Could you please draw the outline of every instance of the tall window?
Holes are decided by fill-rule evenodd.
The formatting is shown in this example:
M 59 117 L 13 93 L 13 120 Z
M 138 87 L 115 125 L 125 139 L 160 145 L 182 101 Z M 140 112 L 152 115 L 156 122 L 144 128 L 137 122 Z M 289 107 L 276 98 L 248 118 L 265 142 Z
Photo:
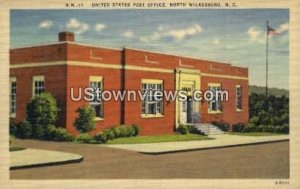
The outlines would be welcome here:
M 222 95 L 216 95 L 217 90 L 218 91 L 221 91 L 221 85 L 219 84 L 209 84 L 208 90 L 212 91 L 213 95 L 213 97 L 211 101 L 209 101 L 209 112 L 213 112 L 212 113 L 216 112 L 220 112 L 222 111 L 221 96 Z
M 146 80 L 142 81 L 142 93 L 145 94 L 146 92 L 146 95 L 143 101 L 142 102 L 142 114 L 147 115 L 159 115 L 163 114 L 163 99 L 155 99 L 154 96 L 154 91 L 159 91 L 163 92 L 163 84 L 161 80 L 153 81 L 149 81 Z
M 238 110 L 242 110 L 242 89 L 241 85 L 237 85 L 236 88 L 236 109 Z
M 102 89 L 102 77 L 98 76 L 90 76 L 90 79 L 89 86 L 94 89 L 94 95 L 96 98 L 92 99 L 94 100 L 90 102 L 90 106 L 94 109 L 97 118 L 103 118 L 103 103 L 99 95 L 101 94 L 96 92 L 98 91 L 96 90 L 101 91 Z
M 12 117 L 16 117 L 16 110 L 17 106 L 16 101 L 17 83 L 16 79 L 17 78 L 13 77 L 11 78 L 10 79 L 10 116 Z
M 33 90 L 33 96 L 39 95 L 40 94 L 44 92 L 45 91 L 45 87 L 44 76 L 33 76 L 33 84 L 32 82 Z

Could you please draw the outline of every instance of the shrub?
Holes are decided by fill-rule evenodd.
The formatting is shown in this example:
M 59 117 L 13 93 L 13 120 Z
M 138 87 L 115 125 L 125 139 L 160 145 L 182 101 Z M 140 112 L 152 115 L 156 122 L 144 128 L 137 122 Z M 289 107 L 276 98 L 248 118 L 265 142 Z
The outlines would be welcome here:
M 212 122 L 211 123 L 216 126 L 223 131 L 228 131 L 229 129 L 229 124 L 223 121 L 219 122 L 214 121 Z
M 96 116 L 94 109 L 93 109 L 90 107 L 81 107 L 77 109 L 77 111 L 79 114 L 74 123 L 75 128 L 80 132 L 84 132 L 82 133 L 88 132 L 94 129 L 95 129 L 96 124 L 94 118 L 95 120 L 95 114 Z
M 76 137 L 76 141 L 78 142 L 85 143 L 90 143 L 93 139 L 94 138 L 87 133 L 82 133 L 80 134 Z
M 260 124 L 259 119 L 259 117 L 258 116 L 254 116 L 248 121 L 251 123 L 255 125 L 256 126 L 258 126 Z
M 274 127 L 270 125 L 263 125 L 263 132 L 274 132 Z
M 54 136 L 53 140 L 58 141 L 72 141 L 74 140 L 74 136 L 73 136 L 67 132 L 67 130 L 63 128 L 58 128 L 53 132 L 55 133 Z
M 11 146 L 15 139 L 16 138 L 12 135 L 10 135 L 9 138 L 9 145 Z
M 107 142 L 108 140 L 107 136 L 104 132 L 101 132 L 97 133 L 94 137 L 94 138 L 98 143 L 102 143 L 103 144 Z
M 10 122 L 9 127 L 9 133 L 10 135 L 14 135 L 15 136 L 17 132 L 17 127 L 15 123 L 14 122 Z
M 30 123 L 27 121 L 25 120 L 23 121 L 19 123 L 18 122 L 17 129 L 17 134 L 16 136 L 20 138 L 26 139 L 27 138 L 31 138 L 32 134 L 32 127 Z
M 112 130 L 115 136 L 115 138 L 117 138 L 121 137 L 121 131 L 119 127 L 115 127 L 113 128 L 112 129 Z
M 243 132 L 245 125 L 242 123 L 236 123 L 238 124 L 233 124 L 232 127 L 233 132 Z
M 180 124 L 177 129 L 177 131 L 179 134 L 183 134 L 184 135 L 189 133 L 189 130 L 187 126 L 185 125 Z
M 256 126 L 254 124 L 250 123 L 248 124 L 244 127 L 243 132 L 256 132 Z
M 44 139 L 47 140 L 53 140 L 55 138 L 57 130 L 59 130 L 53 125 L 49 125 L 45 128 L 45 132 Z
M 132 136 L 137 136 L 138 135 L 140 131 L 140 127 L 138 125 L 134 124 L 132 126 L 134 130 L 134 135 Z
M 32 137 L 38 139 L 45 139 L 45 136 L 46 126 L 38 124 L 34 125 L 32 125 Z
M 263 132 L 263 126 L 261 125 L 255 127 L 255 132 Z
M 115 134 L 113 130 L 111 129 L 105 129 L 103 132 L 107 137 L 108 140 L 113 140 L 115 138 Z
M 282 133 L 288 134 L 289 132 L 289 125 L 287 124 L 283 124 L 282 129 Z
M 49 93 L 43 93 L 35 97 L 27 104 L 26 109 L 26 118 L 28 122 L 32 125 L 38 125 L 36 124 L 43 125 L 53 124 L 56 122 L 57 118 L 58 110 L 56 101 L 54 97 Z
M 120 135 L 119 137 L 129 137 L 131 133 L 130 134 L 130 130 L 124 125 L 121 125 L 120 127 L 119 125 Z

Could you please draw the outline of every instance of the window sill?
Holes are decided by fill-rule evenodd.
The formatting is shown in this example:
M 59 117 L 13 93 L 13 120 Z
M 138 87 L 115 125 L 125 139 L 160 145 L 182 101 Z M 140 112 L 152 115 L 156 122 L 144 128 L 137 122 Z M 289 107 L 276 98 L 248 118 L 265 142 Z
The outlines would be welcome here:
M 236 112 L 242 112 L 242 109 L 236 109 Z
M 220 114 L 224 112 L 221 111 L 208 111 L 208 114 Z
M 105 119 L 103 118 L 97 117 L 93 119 L 96 121 L 103 121 Z
M 156 118 L 165 117 L 161 114 L 151 114 L 147 115 L 143 114 L 140 116 L 143 118 Z

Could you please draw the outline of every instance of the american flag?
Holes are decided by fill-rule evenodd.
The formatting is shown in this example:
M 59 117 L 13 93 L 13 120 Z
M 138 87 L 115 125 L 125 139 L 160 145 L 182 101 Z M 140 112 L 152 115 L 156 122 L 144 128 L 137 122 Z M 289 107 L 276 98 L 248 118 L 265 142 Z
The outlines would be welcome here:
M 268 25 L 267 26 L 267 32 L 268 36 L 271 35 L 277 35 L 280 33 L 276 32 L 276 30 L 272 28 Z

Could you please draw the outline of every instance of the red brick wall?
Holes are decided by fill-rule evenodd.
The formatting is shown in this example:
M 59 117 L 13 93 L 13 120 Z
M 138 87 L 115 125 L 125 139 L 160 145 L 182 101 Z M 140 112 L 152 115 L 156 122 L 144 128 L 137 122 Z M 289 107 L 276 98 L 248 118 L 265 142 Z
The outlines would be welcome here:
M 66 66 L 53 66 L 49 67 L 42 67 L 24 68 L 10 69 L 10 77 L 17 77 L 17 114 L 16 112 L 17 117 L 13 120 L 17 122 L 23 120 L 26 116 L 26 107 L 27 103 L 31 100 L 32 96 L 32 77 L 38 75 L 44 75 L 45 79 L 45 91 L 53 94 L 57 101 L 58 105 L 60 109 L 58 125 L 65 127 L 66 103 L 65 99 L 66 93 Z
M 141 134 L 144 135 L 163 134 L 172 133 L 174 129 L 175 123 L 175 102 L 168 102 L 164 101 L 164 106 L 163 117 L 153 118 L 142 118 L 141 115 L 142 114 L 141 110 L 142 106 L 140 98 L 137 102 L 125 102 L 125 124 L 134 124 L 132 123 L 138 124 L 141 128 Z M 154 79 L 163 80 L 164 90 L 174 90 L 175 85 L 174 80 L 174 74 L 149 72 L 139 71 L 132 71 L 126 70 L 125 83 L 125 88 L 128 90 L 141 90 L 142 86 L 142 79 Z
M 208 111 L 208 102 L 203 102 L 201 105 L 201 121 L 207 123 L 213 121 L 224 121 L 229 123 L 230 124 L 234 124 L 239 122 L 243 123 L 247 123 L 248 121 L 248 112 L 249 114 L 248 105 L 248 81 L 246 80 L 227 79 L 217 78 L 205 77 L 201 77 L 201 89 L 203 90 L 207 90 L 208 88 L 208 83 L 220 83 L 221 85 L 222 90 L 227 90 L 229 93 L 229 101 L 227 102 L 222 102 L 222 113 L 214 114 L 209 114 Z M 241 85 L 242 87 L 242 111 L 236 111 L 236 85 Z
M 84 106 L 88 106 L 89 102 L 82 100 L 78 102 L 71 101 L 71 87 L 74 87 L 76 97 L 78 94 L 78 87 L 89 87 L 89 76 L 103 76 L 103 90 L 116 90 L 120 89 L 121 85 L 121 70 L 113 69 L 94 68 L 74 66 L 68 66 L 67 76 L 68 74 L 67 83 L 67 117 L 66 124 L 68 131 L 74 134 L 78 133 L 73 125 L 74 122 L 78 114 L 76 111 L 79 107 Z M 109 127 L 115 126 L 120 124 L 121 115 L 120 113 L 121 107 L 121 103 L 113 100 L 108 102 L 103 102 L 104 110 L 104 119 L 96 122 L 97 129 L 92 132 L 92 134 Z

